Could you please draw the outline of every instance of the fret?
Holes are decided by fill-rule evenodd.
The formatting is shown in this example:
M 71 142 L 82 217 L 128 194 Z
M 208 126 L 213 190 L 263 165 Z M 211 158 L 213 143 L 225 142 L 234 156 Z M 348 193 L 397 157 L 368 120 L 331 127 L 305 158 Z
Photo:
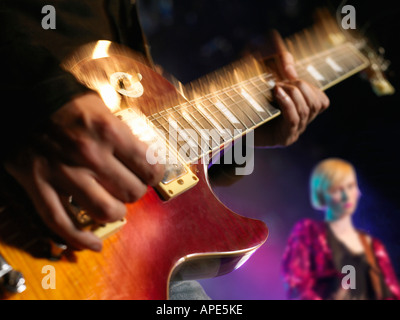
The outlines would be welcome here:
M 346 69 L 344 65 L 343 64 L 343 57 L 346 61 L 347 60 L 347 56 L 343 56 L 342 50 L 332 50 L 332 51 L 325 54 L 323 60 L 324 58 L 324 63 L 325 71 L 332 75 L 330 78 L 330 82 L 333 82 L 346 72 L 345 69 Z
M 192 126 L 197 133 L 200 140 L 201 144 L 200 143 L 203 152 L 207 152 L 212 149 L 212 136 L 210 136 L 205 128 L 201 127 L 199 123 L 189 114 L 184 110 L 177 110 L 177 112 L 181 114 L 182 118 L 185 119 L 186 122 Z
M 162 125 L 162 122 L 165 122 L 165 119 L 161 117 L 162 116 L 158 113 L 156 114 L 154 114 L 148 118 L 152 123 L 156 129 L 160 131 L 160 135 L 163 136 L 168 140 L 168 129 Z
M 357 51 L 354 51 L 353 47 L 347 44 L 340 47 L 331 49 L 314 56 L 302 60 L 297 63 L 296 68 L 298 69 L 299 77 L 311 82 L 321 88 L 326 88 L 342 78 L 358 69 L 362 68 L 366 65 L 366 61 L 361 58 Z
M 237 110 L 234 110 L 233 105 L 229 104 L 225 92 L 223 91 L 215 94 L 215 100 L 214 104 L 219 110 L 228 120 L 228 121 L 232 123 L 237 131 L 244 132 L 248 129 L 248 128 L 242 120 L 243 116 L 239 118 Z
M 327 83 L 326 81 L 325 85 L 330 83 L 336 80 L 339 76 L 337 72 L 332 69 L 332 68 L 327 61 L 327 57 L 326 55 L 324 56 L 319 58 L 317 63 L 321 65 L 320 66 L 319 69 L 321 74 L 327 79 Z M 331 57 L 329 57 L 331 62 L 334 61 Z
M 232 132 L 236 129 L 238 129 L 236 121 L 232 121 L 218 108 L 216 104 L 221 102 L 219 101 L 218 101 L 212 96 L 207 95 L 201 102 L 202 106 L 221 124 L 222 128 L 227 129 L 231 132 Z
M 220 140 L 221 135 L 217 131 L 210 121 L 209 121 L 192 105 L 188 103 L 185 107 L 181 109 L 181 111 L 186 120 L 191 123 L 193 127 L 195 127 L 200 130 L 202 136 L 204 140 L 208 141 L 208 144 L 211 149 L 216 145 L 220 145 L 222 143 Z
M 193 104 L 193 108 L 194 106 L 204 118 L 208 120 L 211 125 L 210 131 L 210 135 L 212 135 L 213 139 L 218 145 L 222 145 L 224 142 L 229 141 L 233 138 L 233 136 L 230 131 L 222 127 L 221 125 L 212 115 L 206 108 L 201 105 L 202 104 L 198 102 Z
M 256 124 L 250 117 L 247 113 L 243 112 L 243 111 L 238 105 L 232 96 L 232 91 L 233 90 L 229 89 L 220 94 L 219 97 L 224 104 L 228 106 L 228 107 L 241 122 L 243 125 L 245 130 L 246 130 L 252 127 Z M 238 98 L 237 94 L 236 96 L 236 100 Z
M 206 134 L 210 137 L 208 140 L 212 150 L 215 145 L 220 145 L 224 142 L 223 138 L 221 142 L 221 135 L 215 127 L 198 109 L 194 107 L 194 104 L 188 103 L 182 111 L 186 112 L 186 117 L 194 120 L 194 124 L 198 124 L 202 130 L 204 139 Z M 225 140 L 229 140 L 228 136 Z
M 253 129 L 264 122 L 280 113 L 279 109 L 271 105 L 272 92 L 275 82 L 274 75 L 270 73 L 263 73 L 227 87 L 155 114 L 147 118 L 162 132 L 166 134 L 167 140 L 171 140 L 172 144 L 176 143 L 177 151 L 186 152 L 183 156 L 191 161 L 195 160 L 211 151 L 216 150 L 228 142 L 235 139 L 245 132 Z M 363 56 L 352 44 L 344 43 L 318 53 L 319 49 L 327 46 L 320 40 L 321 34 L 315 29 L 303 33 L 303 44 L 299 36 L 294 36 L 286 42 L 293 47 L 293 40 L 297 46 L 297 55 L 303 58 L 296 61 L 296 67 L 299 77 L 322 89 L 326 88 L 366 66 L 368 62 Z M 317 41 L 313 41 L 312 36 L 316 37 Z M 309 51 L 314 52 L 310 57 Z
M 184 132 L 180 130 L 177 124 L 174 120 L 169 117 L 167 110 L 164 110 L 158 113 L 162 116 L 156 120 L 158 121 L 168 133 L 167 134 L 167 140 L 169 144 L 169 148 L 175 151 L 185 160 L 185 156 L 188 160 L 193 153 L 196 153 L 196 146 L 188 137 Z
M 322 86 L 321 83 L 311 76 L 311 75 L 306 69 L 303 65 L 301 61 L 296 64 L 296 68 L 299 78 L 306 81 L 315 86 L 319 88 L 323 87 Z
M 242 103 L 238 103 L 243 106 L 243 102 L 246 106 L 250 106 L 253 112 L 255 112 L 261 119 L 262 120 L 257 122 L 258 124 L 262 122 L 263 122 L 271 117 L 270 113 L 263 108 L 245 89 L 241 88 L 239 91 L 239 89 L 235 89 L 240 96 L 244 99 Z
M 262 115 L 263 119 L 263 120 L 267 119 L 273 115 L 273 113 L 270 109 L 269 107 L 269 103 L 267 99 L 261 92 L 257 90 L 253 84 L 249 83 L 244 85 L 240 92 L 245 99 L 250 103 L 252 107 Z
M 196 152 L 196 157 L 203 153 L 209 152 L 210 147 L 208 142 L 209 138 L 203 133 L 199 127 L 197 129 L 189 122 L 185 119 L 181 113 L 176 109 L 169 109 L 168 112 L 171 119 L 176 122 L 176 123 L 180 128 L 181 135 L 193 148 Z
M 358 51 L 352 46 L 346 46 L 345 48 L 347 52 L 346 51 L 346 55 L 349 55 L 351 59 L 352 63 L 353 62 L 351 66 L 352 69 L 356 69 L 357 67 L 363 63 L 363 59 L 361 59 L 361 58 Z
M 265 98 L 262 100 L 266 101 L 262 104 L 267 110 L 271 117 L 279 113 L 278 109 L 273 106 L 270 102 L 272 99 L 272 95 L 271 90 L 274 85 L 273 86 L 268 82 L 261 81 L 261 79 L 257 77 L 255 78 L 250 79 L 250 81 L 253 85 L 255 90 L 253 94 L 257 91 L 259 96 Z
M 159 140 L 154 143 L 159 143 L 159 148 L 161 149 L 157 149 L 162 151 L 157 154 L 158 160 L 162 163 L 168 163 L 172 152 L 168 152 L 168 150 L 172 151 L 172 149 L 170 145 L 169 144 L 169 133 L 167 129 L 163 127 L 159 121 L 160 120 L 162 119 L 161 115 L 157 114 L 153 115 L 147 118 L 152 124 L 159 132 Z M 174 152 L 176 153 L 176 149 Z M 163 140 L 163 142 L 160 141 Z
M 337 61 L 333 60 L 329 55 L 328 57 L 326 57 L 325 61 L 336 74 L 337 76 L 344 71 L 342 67 L 335 62 Z
M 234 88 L 232 88 L 229 95 L 230 99 L 237 105 L 239 110 L 240 109 L 244 111 L 244 112 L 249 118 L 254 125 L 256 125 L 264 120 L 264 119 L 260 114 L 260 113 L 255 111 L 254 109 L 246 99 Z
M 168 119 L 169 127 L 173 129 L 173 131 L 176 135 L 178 142 L 179 146 L 178 150 L 181 157 L 187 161 L 191 159 L 197 159 L 201 153 L 202 154 L 200 145 L 190 136 L 186 130 L 182 127 L 173 119 L 170 116 Z
M 171 127 L 168 122 L 168 121 L 165 116 L 166 114 L 165 110 L 164 110 L 154 115 L 153 116 L 153 124 L 157 127 L 155 128 L 159 129 L 165 138 L 166 143 L 168 143 L 168 147 L 171 151 L 173 149 L 174 153 L 178 151 L 178 146 L 179 144 L 177 135 L 173 134 L 171 134 Z

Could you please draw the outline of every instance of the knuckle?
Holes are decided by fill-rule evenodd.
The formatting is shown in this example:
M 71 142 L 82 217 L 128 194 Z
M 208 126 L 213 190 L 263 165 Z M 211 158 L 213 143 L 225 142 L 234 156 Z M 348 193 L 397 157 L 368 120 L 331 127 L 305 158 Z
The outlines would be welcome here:
M 112 121 L 111 117 L 103 117 L 97 121 L 96 124 L 96 129 L 99 134 L 102 138 L 103 140 L 108 141 L 112 141 L 118 137 L 118 127 L 115 125 L 115 121 Z
M 327 109 L 329 107 L 330 103 L 330 99 L 325 95 L 324 99 L 323 100 L 323 106 L 322 104 L 323 109 Z
M 306 118 L 309 117 L 311 110 L 310 112 L 310 107 L 309 107 L 306 105 L 305 107 L 301 109 L 301 116 L 302 118 Z
M 146 183 L 147 182 L 149 185 L 153 186 L 157 184 L 163 179 L 165 171 L 165 166 L 160 164 L 154 164 L 153 166 L 152 164 L 148 174 Z
M 127 191 L 126 195 L 127 203 L 132 203 L 137 201 L 145 195 L 147 191 L 147 186 L 145 185 L 141 185 L 139 186 L 134 187 L 136 188 L 131 188 Z
M 285 50 L 279 53 L 279 57 L 281 60 L 283 64 L 292 64 L 294 62 L 294 58 L 292 54 L 289 51 Z
M 66 231 L 67 227 L 63 218 L 61 214 L 61 213 L 53 211 L 49 208 L 43 207 L 39 210 L 43 213 L 43 218 L 46 223 L 50 228 L 51 229 L 59 232 L 60 231 Z
M 120 219 L 124 217 L 126 213 L 126 208 L 124 204 L 118 201 L 104 201 L 100 203 L 98 203 L 97 208 L 95 208 L 96 212 L 94 213 L 95 219 L 100 221 L 103 222 L 112 222 Z
M 287 119 L 287 124 L 288 124 L 290 128 L 295 128 L 299 125 L 300 119 L 294 117 L 290 117 L 292 118 Z
M 292 97 L 297 94 L 299 90 L 296 86 L 292 85 L 288 85 L 287 87 L 286 85 L 286 89 L 285 87 L 287 93 Z
M 302 89 L 307 87 L 308 86 L 306 82 L 305 81 L 301 79 L 297 79 L 296 81 L 295 79 L 294 85 L 297 87 Z
M 77 148 L 79 154 L 89 166 L 93 169 L 98 170 L 101 166 L 102 160 L 101 162 L 102 157 L 99 156 L 98 146 L 97 145 L 92 139 L 85 137 L 81 137 L 76 140 L 76 144 Z

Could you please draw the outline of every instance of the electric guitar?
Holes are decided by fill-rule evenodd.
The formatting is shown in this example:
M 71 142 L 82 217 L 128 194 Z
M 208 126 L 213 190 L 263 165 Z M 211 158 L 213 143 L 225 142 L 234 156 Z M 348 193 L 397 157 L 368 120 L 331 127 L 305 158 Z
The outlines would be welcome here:
M 105 225 L 96 225 L 86 212 L 71 199 L 65 204 L 76 223 L 105 239 L 102 253 L 87 251 L 72 252 L 45 228 L 34 213 L 12 207 L 1 208 L 0 216 L 0 292 L 3 299 L 167 299 L 170 280 L 197 279 L 225 274 L 241 266 L 268 238 L 268 229 L 264 222 L 237 215 L 221 203 L 212 192 L 207 175 L 207 167 L 214 156 L 239 138 L 251 134 L 255 128 L 279 116 L 281 112 L 271 104 L 271 90 L 280 76 L 273 59 L 263 60 L 248 58 L 187 86 L 173 85 L 142 60 L 126 49 L 107 41 L 100 41 L 93 45 L 86 46 L 70 59 L 64 65 L 78 80 L 99 93 L 112 112 L 129 126 L 135 134 L 154 147 L 149 159 L 166 162 L 166 175 L 157 188 L 149 187 L 146 195 L 137 202 L 127 205 L 126 219 Z M 287 39 L 286 44 L 294 56 L 299 77 L 324 90 L 358 72 L 370 68 L 380 94 L 392 93 L 393 89 L 380 72 L 363 51 L 366 41 L 350 41 L 324 13 L 320 23 Z

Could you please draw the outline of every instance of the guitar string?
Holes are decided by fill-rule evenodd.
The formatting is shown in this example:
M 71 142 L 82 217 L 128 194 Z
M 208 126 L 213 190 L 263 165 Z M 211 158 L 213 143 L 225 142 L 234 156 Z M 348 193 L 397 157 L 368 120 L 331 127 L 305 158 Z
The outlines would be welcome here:
M 175 119 L 178 120 L 178 122 L 183 130 L 187 130 L 186 126 L 183 126 L 181 122 L 180 124 L 179 121 L 181 118 L 182 120 L 182 116 L 179 115 L 179 112 L 178 114 L 180 119 Z M 215 111 L 214 113 L 210 112 L 216 119 L 220 119 L 216 116 Z M 222 93 L 227 93 L 227 92 L 232 90 L 231 88 L 228 90 L 224 90 L 222 91 L 226 91 Z M 212 149 L 209 143 L 207 143 L 209 149 Z M 257 89 L 259 89 L 259 87 L 257 86 L 253 86 Z M 195 150 L 195 153 L 198 154 L 199 152 Z M 189 123 L 192 128 L 194 126 Z M 253 78 L 248 80 L 250 82 Z M 232 135 L 230 136 L 233 138 L 235 138 Z M 256 77 L 254 78 L 259 78 L 260 77 Z M 264 92 L 263 90 L 262 93 Z M 203 150 L 204 152 L 204 149 Z
M 190 128 L 198 132 L 198 128 L 194 128 L 193 124 L 185 120 L 182 113 L 188 111 L 188 108 L 191 107 L 200 114 L 195 102 L 196 100 L 201 103 L 209 115 L 213 117 L 222 124 L 220 118 L 217 114 L 222 115 L 224 119 L 234 127 L 236 127 L 225 114 L 215 106 L 215 102 L 212 102 L 209 97 L 220 100 L 220 95 L 224 94 L 235 103 L 226 106 L 231 107 L 234 105 L 238 106 L 238 104 L 244 102 L 248 109 L 252 109 L 247 105 L 248 101 L 242 97 L 237 91 L 237 87 L 244 87 L 251 84 L 265 99 L 267 93 L 270 93 L 272 87 L 267 85 L 267 89 L 260 89 L 260 85 L 255 84 L 254 81 L 261 81 L 262 86 L 266 85 L 265 80 L 274 76 L 270 73 L 264 73 L 233 85 L 205 95 L 199 98 L 188 101 L 183 104 L 180 104 L 154 114 L 150 116 L 154 120 L 150 120 L 158 130 L 162 127 L 167 131 L 165 126 L 158 121 L 161 117 L 168 122 L 162 114 L 164 112 L 174 117 L 175 122 L 186 132 L 188 127 L 182 125 L 182 120 L 189 124 Z M 335 61 L 340 65 L 344 60 L 347 65 L 350 60 L 353 60 L 350 69 L 354 69 L 354 65 L 358 66 L 360 58 L 354 51 L 349 58 L 348 53 L 351 49 L 345 44 L 317 55 L 325 58 L 335 53 Z M 300 68 L 298 72 L 300 78 L 305 78 L 310 77 L 310 73 L 304 68 L 304 64 L 309 60 L 314 59 L 313 66 L 317 68 L 324 65 L 327 70 L 327 63 L 315 55 L 314 57 L 309 57 L 300 61 L 296 62 L 296 67 Z M 241 121 L 244 129 L 252 129 L 243 124 L 240 116 L 235 115 L 237 119 Z M 203 114 L 202 118 L 206 120 L 213 128 L 209 118 Z M 235 96 L 240 97 L 239 101 L 232 99 L 232 92 L 234 92 Z M 208 107 L 204 104 L 205 100 L 211 103 Z M 204 128 L 197 118 L 195 120 L 200 126 Z M 345 70 L 342 74 L 348 73 L 352 70 Z M 208 149 L 213 149 L 208 142 L 207 144 Z M 213 112 L 209 108 L 213 107 L 217 110 Z M 337 80 L 340 75 L 335 72 Z M 232 135 L 229 135 L 231 139 L 236 138 Z M 343 66 L 343 68 L 349 69 L 349 66 Z M 268 119 L 261 117 L 262 121 Z M 156 120 L 160 125 L 154 124 Z M 193 150 L 197 155 L 199 151 Z M 202 156 L 205 154 L 202 151 Z M 346 55 L 344 59 L 341 58 Z M 195 143 L 197 142 L 193 139 Z
M 264 74 L 251 78 L 234 85 L 230 87 L 225 88 L 216 92 L 207 94 L 202 97 L 196 99 L 204 100 L 208 98 L 209 95 L 214 97 L 219 95 L 217 94 L 224 93 L 229 94 L 229 91 L 233 91 L 235 86 L 244 86 L 248 83 L 251 83 L 252 79 L 262 78 L 266 79 L 272 75 L 265 73 Z M 305 63 L 301 61 L 296 64 L 300 69 L 298 72 L 300 78 L 307 78 L 312 77 L 307 70 L 300 70 L 306 68 L 302 65 Z M 335 61 L 339 64 L 344 61 L 350 61 L 348 55 L 345 59 L 341 59 L 336 57 Z M 312 65 L 318 67 L 323 65 L 327 67 L 327 63 L 324 61 L 317 63 L 315 63 Z M 344 71 L 341 75 L 336 73 L 336 77 L 332 82 L 341 76 L 351 71 Z M 356 65 L 352 64 L 351 69 L 353 69 L 359 65 L 356 61 Z M 173 109 L 179 107 L 184 107 L 182 104 L 181 105 L 175 106 L 169 109 Z M 193 105 L 195 99 L 188 102 L 188 103 Z M 158 113 L 151 115 L 156 119 Z M 218 110 L 215 112 L 208 112 L 212 115 L 216 115 L 215 114 Z M 265 93 L 272 88 L 268 88 L 268 89 L 261 93 Z M 179 115 L 178 120 L 182 119 L 182 116 Z M 350 68 L 346 66 L 346 70 Z M 242 101 L 246 101 L 245 99 L 241 99 Z

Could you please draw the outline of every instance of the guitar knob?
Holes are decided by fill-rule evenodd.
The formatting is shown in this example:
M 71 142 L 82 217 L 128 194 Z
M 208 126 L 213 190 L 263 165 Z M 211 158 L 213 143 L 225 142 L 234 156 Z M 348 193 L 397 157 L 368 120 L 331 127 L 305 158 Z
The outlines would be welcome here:
M 5 290 L 11 293 L 22 293 L 26 288 L 25 280 L 21 272 L 14 270 L 12 270 L 6 274 L 3 278 L 3 283 L 2 285 Z
M 21 272 L 15 270 L 8 264 L 4 258 L 0 254 L 0 287 L 4 289 L 10 293 L 21 293 L 26 289 L 25 280 Z

